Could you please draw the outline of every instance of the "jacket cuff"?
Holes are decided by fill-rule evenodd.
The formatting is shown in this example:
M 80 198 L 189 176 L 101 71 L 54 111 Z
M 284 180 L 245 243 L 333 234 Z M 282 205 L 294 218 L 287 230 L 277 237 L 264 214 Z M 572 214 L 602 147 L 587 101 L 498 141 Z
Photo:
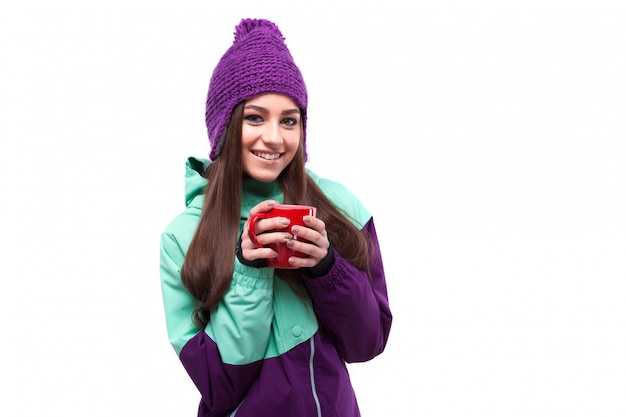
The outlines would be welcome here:
M 236 256 L 240 263 L 247 266 L 257 268 L 267 267 L 267 263 L 265 259 L 261 259 L 249 260 L 245 258 L 242 253 L 241 244 L 241 235 L 240 233 L 239 238 L 237 245 Z
M 320 277 L 329 273 L 333 266 L 335 262 L 334 250 L 332 246 L 329 246 L 327 254 L 318 264 L 312 267 L 308 268 L 301 268 L 303 273 L 309 278 L 316 278 Z

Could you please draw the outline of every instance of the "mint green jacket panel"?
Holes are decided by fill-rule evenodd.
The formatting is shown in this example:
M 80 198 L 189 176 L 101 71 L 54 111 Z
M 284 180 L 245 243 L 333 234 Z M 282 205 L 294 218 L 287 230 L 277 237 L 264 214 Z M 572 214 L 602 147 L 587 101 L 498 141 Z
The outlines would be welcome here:
M 205 331 L 216 344 L 224 363 L 233 364 L 247 364 L 264 358 L 271 335 L 271 325 L 274 315 L 272 306 L 274 277 L 271 271 L 251 268 L 241 264 L 235 258 L 235 269 L 230 287 L 217 306 L 210 311 L 210 319 Z

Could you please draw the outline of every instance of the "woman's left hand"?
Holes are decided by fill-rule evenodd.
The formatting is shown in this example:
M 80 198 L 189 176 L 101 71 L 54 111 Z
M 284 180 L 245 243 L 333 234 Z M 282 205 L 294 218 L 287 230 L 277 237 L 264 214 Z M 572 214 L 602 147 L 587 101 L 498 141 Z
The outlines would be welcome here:
M 292 239 L 288 240 L 287 244 L 290 248 L 310 256 L 301 258 L 293 256 L 288 261 L 293 265 L 299 268 L 306 267 L 310 268 L 319 264 L 321 260 L 327 256 L 330 245 L 324 222 L 313 216 L 304 216 L 305 227 L 299 226 L 292 226 L 291 232 L 296 239 Z

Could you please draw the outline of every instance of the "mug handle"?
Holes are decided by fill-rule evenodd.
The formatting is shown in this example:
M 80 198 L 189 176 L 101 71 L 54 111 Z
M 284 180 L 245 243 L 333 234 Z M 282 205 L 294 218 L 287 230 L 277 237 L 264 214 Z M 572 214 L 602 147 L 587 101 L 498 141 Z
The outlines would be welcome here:
M 258 241 L 257 236 L 255 231 L 255 227 L 257 220 L 268 218 L 269 214 L 266 212 L 262 212 L 252 215 L 249 219 L 249 225 L 248 234 L 251 240 L 258 248 L 263 247 L 263 245 Z

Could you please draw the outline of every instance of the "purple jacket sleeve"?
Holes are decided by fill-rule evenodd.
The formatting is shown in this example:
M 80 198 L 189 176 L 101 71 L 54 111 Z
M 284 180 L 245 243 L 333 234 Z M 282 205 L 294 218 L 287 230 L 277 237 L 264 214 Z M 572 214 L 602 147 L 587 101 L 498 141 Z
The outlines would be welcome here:
M 363 229 L 372 239 L 374 249 L 370 256 L 371 278 L 366 272 L 358 270 L 335 252 L 335 264 L 326 275 L 312 279 L 305 279 L 305 284 L 312 299 L 316 315 L 323 330 L 334 342 L 339 353 L 346 362 L 363 362 L 369 360 L 382 353 L 386 345 L 392 322 L 392 316 L 389 306 L 385 276 L 381 254 L 373 219 L 370 219 Z

